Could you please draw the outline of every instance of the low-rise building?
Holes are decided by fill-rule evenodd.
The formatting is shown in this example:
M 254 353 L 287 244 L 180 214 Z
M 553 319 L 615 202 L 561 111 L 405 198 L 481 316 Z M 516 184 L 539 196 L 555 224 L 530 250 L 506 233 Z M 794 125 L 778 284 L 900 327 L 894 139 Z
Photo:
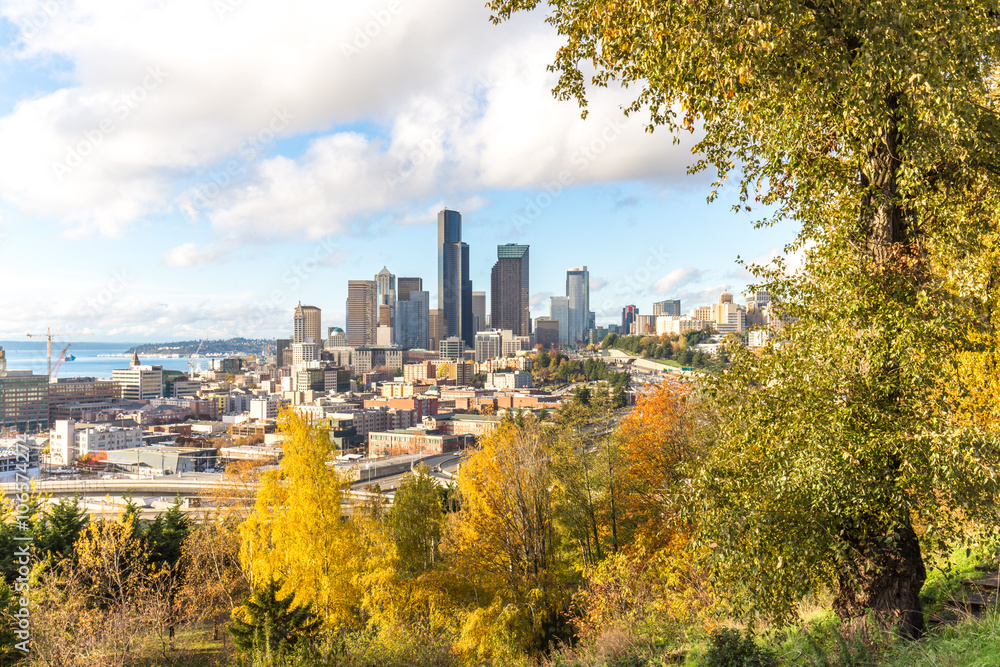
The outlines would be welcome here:
M 76 461 L 78 457 L 97 453 L 143 446 L 143 430 L 139 427 L 117 427 L 102 423 L 80 423 L 69 420 L 58 420 L 50 433 L 49 444 L 49 462 L 58 465 L 69 465 Z
M 180 447 L 163 445 L 153 445 L 153 446 L 111 451 L 107 453 L 106 463 L 118 469 L 135 474 L 169 474 L 199 472 L 215 468 L 217 459 L 217 450 L 213 448 Z
M 466 439 L 458 435 L 446 434 L 418 428 L 408 428 L 406 429 L 395 429 L 390 431 L 369 433 L 368 440 L 368 457 L 375 457 L 405 454 L 437 454 L 461 450 Z

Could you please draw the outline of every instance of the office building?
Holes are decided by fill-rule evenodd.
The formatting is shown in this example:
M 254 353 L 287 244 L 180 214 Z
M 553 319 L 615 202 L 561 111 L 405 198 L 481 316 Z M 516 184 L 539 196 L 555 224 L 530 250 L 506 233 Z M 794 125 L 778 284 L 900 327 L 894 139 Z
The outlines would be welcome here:
M 351 369 L 355 376 L 380 368 L 385 368 L 388 373 L 393 374 L 404 366 L 404 357 L 403 352 L 399 347 L 371 346 L 357 348 L 352 355 Z
M 303 306 L 300 301 L 293 311 L 294 328 L 293 333 L 293 343 L 302 343 L 310 340 L 315 343 L 322 342 L 321 311 L 318 307 L 312 306 Z
M 628 305 L 623 308 L 622 312 L 621 335 L 629 335 L 631 332 L 632 324 L 639 313 L 637 306 L 633 305 Z
M 285 360 L 285 351 L 288 350 L 290 355 L 290 347 L 293 341 L 292 339 L 276 339 L 276 347 L 275 366 L 288 366 L 291 362 L 289 357 L 287 364 Z
M 488 331 L 477 332 L 475 340 L 475 359 L 477 363 L 484 363 L 486 360 L 499 358 L 502 354 L 502 335 L 500 331 L 492 330 Z
M 46 375 L 35 375 L 31 370 L 2 370 L 0 374 L 0 425 L 4 429 L 15 430 L 20 433 L 32 433 L 48 428 L 49 422 L 49 381 Z
M 441 359 L 448 360 L 460 360 L 464 359 L 464 353 L 466 348 L 464 340 L 456 336 L 442 339 L 439 344 L 439 355 Z
M 474 326 L 476 332 L 486 330 L 488 326 L 486 308 L 486 291 L 474 291 L 472 294 L 472 302 Z
M 372 345 L 376 343 L 378 285 L 375 281 L 363 280 L 349 280 L 348 287 L 347 314 L 347 335 L 348 345 L 352 347 L 358 347 L 366 345 Z
M 422 278 L 418 277 L 399 277 L 397 280 L 397 300 L 408 300 L 411 292 L 422 291 L 424 290 Z
M 590 312 L 589 293 L 589 272 L 585 266 L 571 268 L 567 271 L 566 284 L 566 295 L 568 299 L 568 317 L 567 334 L 568 344 L 575 344 L 584 340 L 589 323 Z
M 386 267 L 384 267 L 375 277 L 375 281 L 377 285 L 378 319 L 378 326 L 383 326 L 392 327 L 395 315 L 396 293 L 396 277 L 388 271 Z
M 550 317 L 540 317 L 535 319 L 534 334 L 536 343 L 548 348 L 559 346 L 559 321 Z
M 441 340 L 446 337 L 443 312 L 439 309 L 430 310 L 429 317 L 428 331 L 429 341 L 429 349 L 436 350 Z
M 143 365 L 139 362 L 138 355 L 134 353 L 128 369 L 112 369 L 112 380 L 119 384 L 121 398 L 128 401 L 136 401 L 149 400 L 163 397 L 163 370 L 161 365 Z
M 445 209 L 438 214 L 438 309 L 442 311 L 444 328 L 443 337 L 461 337 L 468 347 L 474 346 L 474 326 L 472 308 L 472 285 L 469 275 L 469 246 L 461 241 L 461 213 Z
M 325 349 L 339 348 L 347 346 L 347 336 L 343 329 L 336 327 L 329 327 L 327 340 L 324 346 Z
M 528 336 L 531 332 L 531 321 L 529 311 L 529 245 L 507 244 L 498 246 L 497 253 L 498 259 L 492 270 L 491 279 L 491 309 L 490 328 L 495 329 L 508 329 L 520 336 Z
M 681 315 L 681 304 L 680 300 L 666 300 L 653 303 L 653 315 L 656 316 L 664 315 L 678 317 Z
M 430 315 L 429 304 L 429 292 L 421 290 L 409 290 L 405 298 L 400 298 L 396 304 L 395 343 L 404 349 L 429 349 L 429 319 Z
M 567 345 L 569 340 L 569 297 L 561 296 L 550 297 L 550 318 L 557 321 L 559 329 L 558 342 L 559 345 Z

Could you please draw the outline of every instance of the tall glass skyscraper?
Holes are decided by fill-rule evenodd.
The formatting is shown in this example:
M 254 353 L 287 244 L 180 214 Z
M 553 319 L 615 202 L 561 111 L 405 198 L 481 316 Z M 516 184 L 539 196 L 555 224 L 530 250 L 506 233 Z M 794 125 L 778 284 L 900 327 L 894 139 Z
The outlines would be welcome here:
M 586 332 L 588 327 L 590 314 L 589 299 L 589 272 L 586 266 L 572 268 L 567 271 L 566 286 L 566 295 L 569 300 L 568 307 L 568 320 L 567 335 L 569 345 L 586 340 Z
M 445 209 L 438 213 L 438 308 L 444 317 L 445 337 L 461 337 L 469 347 L 473 347 L 475 331 L 472 309 L 472 285 L 469 275 L 469 246 L 461 241 L 461 216 L 459 212 Z

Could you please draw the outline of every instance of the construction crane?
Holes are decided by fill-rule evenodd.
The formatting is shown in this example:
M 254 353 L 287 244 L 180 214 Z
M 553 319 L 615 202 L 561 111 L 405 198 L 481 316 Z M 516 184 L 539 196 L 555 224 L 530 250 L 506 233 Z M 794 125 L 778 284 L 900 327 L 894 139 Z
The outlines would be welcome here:
M 194 362 L 191 360 L 198 355 L 202 346 L 204 342 L 203 338 L 199 343 L 199 345 L 195 352 L 190 356 L 187 364 L 188 370 L 188 376 L 190 380 L 194 378 L 193 370 L 194 372 Z
M 51 378 L 53 369 L 52 364 L 52 338 L 62 336 L 73 336 L 94 335 L 89 333 L 52 333 L 50 328 L 47 328 L 46 333 L 40 334 L 34 334 L 28 333 L 27 337 L 43 337 L 47 338 L 47 376 Z

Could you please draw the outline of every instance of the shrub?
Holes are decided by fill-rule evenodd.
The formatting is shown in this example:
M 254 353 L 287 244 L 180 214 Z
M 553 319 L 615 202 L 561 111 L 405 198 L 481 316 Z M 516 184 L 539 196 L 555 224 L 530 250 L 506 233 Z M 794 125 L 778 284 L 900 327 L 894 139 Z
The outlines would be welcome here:
M 778 658 L 769 650 L 757 645 L 750 634 L 744 635 L 733 629 L 714 630 L 710 638 L 711 645 L 704 657 L 703 664 L 707 667 L 776 667 Z

